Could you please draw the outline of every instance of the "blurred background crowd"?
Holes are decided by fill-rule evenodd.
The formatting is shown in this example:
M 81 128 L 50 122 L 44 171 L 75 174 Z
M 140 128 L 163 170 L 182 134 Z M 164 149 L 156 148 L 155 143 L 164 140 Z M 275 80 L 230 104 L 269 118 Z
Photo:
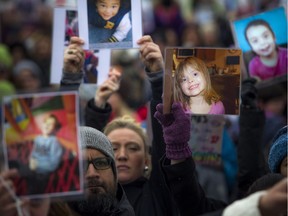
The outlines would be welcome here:
M 46 89 L 58 87 L 49 83 L 50 75 L 53 23 L 53 10 L 56 0 L 0 0 L 0 97 L 18 92 L 35 92 Z M 165 47 L 171 46 L 194 47 L 236 47 L 230 25 L 230 21 L 262 12 L 280 6 L 287 6 L 286 0 L 185 0 L 142 0 L 142 17 L 143 35 L 147 34 L 151 35 L 155 43 L 159 45 L 164 56 Z M 140 121 L 146 121 L 147 113 L 146 105 L 151 95 L 149 84 L 145 79 L 145 74 L 138 55 L 131 53 L 124 56 L 120 52 L 118 63 L 128 68 L 124 72 L 120 89 L 111 100 L 115 100 L 113 109 L 116 116 L 129 113 L 135 114 Z M 263 143 L 268 143 L 278 129 L 287 124 L 287 88 L 280 86 L 274 91 L 263 91 L 260 97 L 267 115 L 267 127 Z M 232 141 L 237 146 L 237 137 L 239 130 L 236 116 L 232 116 L 227 119 L 227 128 Z
M 142 0 L 142 5 L 143 11 L 142 18 L 143 34 L 150 34 L 155 42 L 160 46 L 164 55 L 164 48 L 168 46 L 231 47 L 235 46 L 230 26 L 230 21 L 255 14 L 281 5 L 285 5 L 286 0 L 277 0 L 273 1 L 263 0 L 237 0 L 233 1 L 225 0 L 181 0 L 177 1 L 173 0 Z M 33 90 L 49 86 L 53 23 L 53 8 L 57 3 L 60 4 L 58 0 L 0 0 L 0 40 L 1 44 L 0 48 L 1 80 L 11 80 L 14 88 L 21 90 L 29 89 Z M 30 75 L 27 71 L 23 74 L 23 68 L 30 67 Z

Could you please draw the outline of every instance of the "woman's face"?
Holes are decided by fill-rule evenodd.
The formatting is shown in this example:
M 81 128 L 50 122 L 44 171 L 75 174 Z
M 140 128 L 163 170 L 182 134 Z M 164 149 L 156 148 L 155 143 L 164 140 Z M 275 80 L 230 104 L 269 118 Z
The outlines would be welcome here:
M 120 0 L 99 0 L 95 2 L 97 3 L 96 4 L 97 10 L 100 16 L 105 20 L 109 20 L 117 14 L 119 10 L 120 6 Z
M 114 130 L 107 135 L 108 138 L 111 142 L 113 146 L 116 163 L 117 171 L 118 175 L 118 179 L 121 184 L 126 184 L 134 181 L 140 177 L 143 176 L 144 168 L 147 163 L 147 159 L 145 153 L 144 143 L 140 136 L 134 131 L 130 129 L 126 128 L 120 128 Z
M 282 175 L 287 177 L 287 155 L 283 160 L 280 165 L 280 172 Z
M 256 26 L 252 26 L 249 28 L 248 28 L 246 33 L 248 41 L 251 46 L 252 49 L 257 55 L 262 56 L 267 56 L 271 55 L 274 50 L 276 50 L 275 38 L 274 37 L 272 33 L 266 26 L 262 25 L 258 25 Z
M 191 67 L 189 67 L 189 70 L 185 70 L 183 74 L 182 80 L 181 80 L 180 84 L 182 91 L 186 96 L 193 97 L 200 95 L 204 90 L 206 86 L 206 81 L 204 77 L 203 73 Z

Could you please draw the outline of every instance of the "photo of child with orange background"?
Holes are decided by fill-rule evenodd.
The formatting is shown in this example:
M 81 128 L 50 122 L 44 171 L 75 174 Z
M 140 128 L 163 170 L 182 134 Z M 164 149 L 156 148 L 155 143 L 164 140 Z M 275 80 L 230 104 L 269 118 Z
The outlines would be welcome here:
M 78 102 L 76 92 L 68 92 L 63 92 L 16 95 L 4 98 L 4 111 L 5 115 L 3 132 L 4 136 L 4 154 L 6 165 L 9 169 L 15 168 L 19 171 L 19 176 L 14 183 L 17 195 L 22 196 L 32 196 L 35 198 L 43 196 L 47 196 L 62 195 L 58 193 L 64 192 L 63 195 L 79 193 L 82 186 L 81 181 L 82 166 L 80 164 L 80 159 L 77 126 L 79 120 L 77 116 Z

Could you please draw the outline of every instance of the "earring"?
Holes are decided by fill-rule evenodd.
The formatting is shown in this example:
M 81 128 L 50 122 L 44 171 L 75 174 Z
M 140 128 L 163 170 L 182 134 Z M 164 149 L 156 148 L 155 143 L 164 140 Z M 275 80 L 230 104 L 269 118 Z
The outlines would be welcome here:
M 146 165 L 144 168 L 144 171 L 148 171 L 149 169 L 150 168 Z

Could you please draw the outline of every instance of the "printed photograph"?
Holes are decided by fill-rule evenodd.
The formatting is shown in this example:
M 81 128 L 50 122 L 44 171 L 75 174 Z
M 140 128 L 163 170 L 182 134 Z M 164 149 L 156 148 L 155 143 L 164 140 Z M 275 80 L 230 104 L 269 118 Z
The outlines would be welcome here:
M 175 101 L 180 102 L 187 113 L 195 114 L 228 115 L 239 115 L 239 100 L 240 78 L 241 70 L 240 72 L 241 55 L 242 53 L 240 49 L 204 48 L 195 48 L 191 49 L 185 48 L 166 48 L 165 53 L 165 65 L 163 102 L 164 104 L 164 112 L 169 114 L 172 102 Z
M 77 125 L 79 124 L 78 109 L 79 104 L 77 92 L 59 92 L 57 93 L 42 93 L 30 95 L 30 94 L 7 96 L 3 97 L 3 136 L 5 165 L 9 169 L 17 169 L 19 173 L 19 177 L 14 181 L 17 196 L 27 196 L 35 198 L 44 196 L 63 196 L 76 195 L 83 192 L 83 177 L 82 162 L 80 150 L 80 145 Z
M 78 1 L 78 6 L 79 18 L 81 21 L 79 24 L 79 31 L 80 37 L 89 42 L 86 48 L 92 49 L 113 48 L 131 48 L 137 46 L 136 42 L 142 35 L 142 26 L 138 24 L 141 23 L 141 1 L 139 0 L 91 0 Z
M 278 80 L 287 80 L 287 21 L 286 12 L 284 7 L 279 7 L 272 10 L 267 11 L 248 17 L 231 22 L 231 24 L 235 40 L 243 52 L 243 57 L 245 65 L 247 76 L 255 78 L 260 81 L 270 82 L 274 82 Z
M 79 37 L 78 18 L 78 14 L 76 9 L 59 8 L 55 8 L 54 11 L 53 41 L 51 66 L 52 70 L 51 71 L 50 82 L 53 84 L 59 84 L 61 80 L 62 71 L 63 65 L 63 59 L 65 48 L 69 45 L 71 37 L 75 36 Z M 98 84 L 104 82 L 102 77 L 108 74 L 110 65 L 110 49 L 96 49 L 88 50 L 84 50 L 85 54 L 85 59 L 83 67 L 84 75 L 83 79 L 83 83 Z M 63 40 L 58 39 L 63 37 Z M 101 59 L 101 61 L 98 60 Z

